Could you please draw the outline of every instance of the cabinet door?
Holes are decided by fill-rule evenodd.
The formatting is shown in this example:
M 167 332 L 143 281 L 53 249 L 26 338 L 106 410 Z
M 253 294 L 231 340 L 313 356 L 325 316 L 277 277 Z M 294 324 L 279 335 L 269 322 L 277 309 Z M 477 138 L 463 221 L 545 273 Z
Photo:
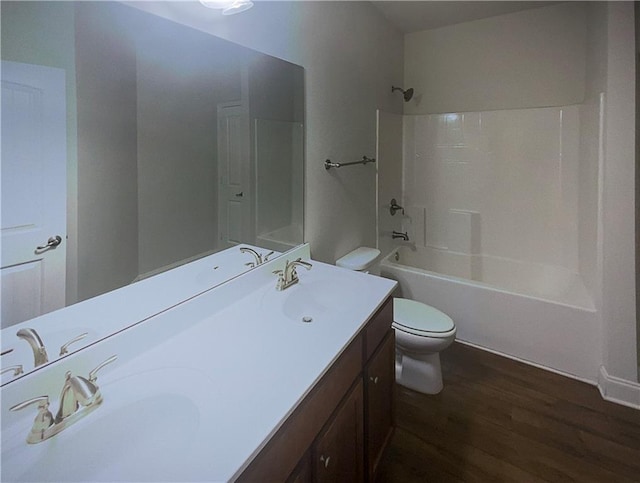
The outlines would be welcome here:
M 296 468 L 286 481 L 286 483 L 309 483 L 313 481 L 312 476 L 310 456 L 310 452 L 308 451 L 299 463 Z
M 319 482 L 362 482 L 364 470 L 363 457 L 363 385 L 360 379 L 349 394 L 343 401 L 319 437 L 315 444 L 312 452 L 315 480 Z
M 366 420 L 366 460 L 368 481 L 374 481 L 377 468 L 384 450 L 392 435 L 393 429 L 393 388 L 395 377 L 395 341 L 393 331 L 390 331 L 365 368 Z

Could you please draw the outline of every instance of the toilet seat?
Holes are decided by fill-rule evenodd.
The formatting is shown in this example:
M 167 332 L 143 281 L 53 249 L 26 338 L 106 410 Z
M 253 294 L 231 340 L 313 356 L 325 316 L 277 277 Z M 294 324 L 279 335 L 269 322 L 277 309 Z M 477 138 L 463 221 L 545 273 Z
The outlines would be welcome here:
M 415 336 L 435 338 L 446 338 L 451 336 L 456 330 L 453 320 L 447 315 L 431 306 L 412 300 L 400 298 L 394 298 L 393 319 L 392 328 Z

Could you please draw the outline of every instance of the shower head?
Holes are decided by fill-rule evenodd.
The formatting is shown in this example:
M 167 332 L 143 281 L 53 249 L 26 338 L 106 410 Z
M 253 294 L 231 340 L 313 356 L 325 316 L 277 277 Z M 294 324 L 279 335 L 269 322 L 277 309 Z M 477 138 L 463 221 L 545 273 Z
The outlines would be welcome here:
M 399 87 L 392 86 L 392 92 L 394 92 L 397 90 L 401 91 L 403 93 L 404 101 L 406 102 L 410 101 L 414 93 L 414 89 L 412 88 L 405 90 Z

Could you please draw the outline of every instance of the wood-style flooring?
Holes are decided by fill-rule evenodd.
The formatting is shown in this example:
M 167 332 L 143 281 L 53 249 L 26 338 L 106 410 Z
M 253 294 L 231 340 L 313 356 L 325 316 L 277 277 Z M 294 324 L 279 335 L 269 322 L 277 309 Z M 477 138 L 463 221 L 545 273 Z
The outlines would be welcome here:
M 567 482 L 640 482 L 640 411 L 605 401 L 593 386 L 455 342 L 441 354 L 444 383 L 444 390 L 436 396 L 423 395 L 396 385 L 395 402 L 396 430 L 381 467 L 381 482 L 476 482 L 499 481 L 531 482 L 542 481 Z

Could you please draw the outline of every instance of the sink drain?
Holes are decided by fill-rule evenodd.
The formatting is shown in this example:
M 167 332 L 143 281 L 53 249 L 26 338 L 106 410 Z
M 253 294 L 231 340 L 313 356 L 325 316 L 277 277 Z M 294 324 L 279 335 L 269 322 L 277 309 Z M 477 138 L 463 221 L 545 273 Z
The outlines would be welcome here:
M 303 322 L 308 323 L 312 322 L 312 317 L 308 316 L 303 316 L 302 319 Z

